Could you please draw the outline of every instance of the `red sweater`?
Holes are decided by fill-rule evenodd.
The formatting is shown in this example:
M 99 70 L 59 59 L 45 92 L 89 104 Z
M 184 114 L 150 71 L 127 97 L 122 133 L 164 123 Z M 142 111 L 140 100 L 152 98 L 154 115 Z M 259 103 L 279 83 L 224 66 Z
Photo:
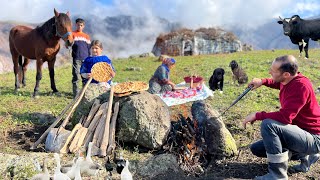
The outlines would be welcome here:
M 287 84 L 285 85 L 275 82 L 271 79 L 263 79 L 262 81 L 265 86 L 276 89 L 280 89 L 279 97 L 281 106 L 280 110 L 276 112 L 260 112 L 256 113 L 256 120 L 272 119 L 280 122 L 284 124 L 291 124 L 296 125 L 301 128 L 313 134 L 320 134 L 320 109 L 311 83 L 308 78 L 307 78 L 300 73 Z

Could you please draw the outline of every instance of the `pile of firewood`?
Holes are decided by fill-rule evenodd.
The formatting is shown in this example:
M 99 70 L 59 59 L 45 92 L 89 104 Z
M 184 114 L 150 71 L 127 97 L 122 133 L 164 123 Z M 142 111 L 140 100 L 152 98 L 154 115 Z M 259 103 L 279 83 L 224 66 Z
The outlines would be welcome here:
M 113 111 L 113 115 L 112 113 L 112 99 L 107 102 L 100 104 L 100 101 L 96 99 L 91 108 L 89 113 L 87 117 L 82 117 L 72 130 L 66 142 L 62 148 L 61 147 L 60 153 L 66 153 L 70 152 L 75 153 L 82 147 L 86 148 L 88 146 L 89 142 L 93 142 L 92 155 L 97 155 L 104 158 L 107 154 L 111 154 L 115 147 L 115 140 L 116 120 L 118 115 L 119 109 L 119 102 L 116 102 Z M 111 114 L 112 114 L 112 118 L 111 119 Z
M 203 167 L 208 163 L 206 145 L 202 136 L 202 130 L 197 125 L 197 121 L 189 118 L 184 118 L 181 114 L 178 121 L 172 123 L 171 130 L 168 136 L 167 141 L 163 148 L 166 151 L 174 154 L 177 156 L 179 165 L 182 170 L 189 175 L 195 176 L 200 175 L 204 173 Z

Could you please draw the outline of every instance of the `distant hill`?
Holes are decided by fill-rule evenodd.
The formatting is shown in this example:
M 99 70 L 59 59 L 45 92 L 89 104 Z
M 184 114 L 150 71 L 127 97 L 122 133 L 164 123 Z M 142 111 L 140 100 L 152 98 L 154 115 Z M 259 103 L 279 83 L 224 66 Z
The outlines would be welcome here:
M 283 32 L 283 26 L 277 23 L 278 19 L 271 19 L 268 21 L 266 21 L 266 23 L 254 29 L 242 29 L 236 26 L 230 28 L 230 31 L 234 31 L 232 32 L 237 35 L 241 41 L 241 42 L 253 45 L 253 48 L 258 50 L 263 49 L 263 50 L 270 49 L 297 49 L 298 51 L 298 46 L 291 43 L 290 39 L 289 37 L 284 35 Z M 319 48 L 320 46 L 314 41 L 310 41 L 309 48 Z
M 156 42 L 156 38 L 162 33 L 167 33 L 182 28 L 181 24 L 169 21 L 162 18 L 148 18 L 132 16 L 121 15 L 119 16 L 107 17 L 102 19 L 99 17 L 89 16 L 91 17 L 83 17 L 86 21 L 85 31 L 91 36 L 91 39 L 98 39 L 102 41 L 104 46 L 104 53 L 112 59 L 120 57 L 127 57 L 134 54 L 140 54 L 146 52 L 151 52 L 152 48 Z M 271 19 L 264 24 L 254 29 L 244 29 L 237 26 L 229 28 L 222 28 L 232 32 L 239 38 L 242 43 L 253 45 L 253 49 L 297 49 L 298 52 L 298 46 L 292 44 L 289 38 L 283 34 L 282 25 L 277 24 L 277 19 Z M 0 73 L 10 71 L 12 71 L 12 62 L 8 44 L 9 30 L 15 25 L 24 23 L 10 22 L 0 22 Z M 68 51 L 62 46 L 58 56 L 57 65 L 58 65 L 71 60 L 71 58 Z M 310 41 L 310 48 L 319 48 L 319 45 L 312 41 Z M 74 23 L 76 18 L 81 16 L 72 16 L 72 22 Z M 35 27 L 35 24 L 27 24 Z M 311 53 L 309 57 L 313 57 Z M 31 66 L 32 69 L 35 65 Z

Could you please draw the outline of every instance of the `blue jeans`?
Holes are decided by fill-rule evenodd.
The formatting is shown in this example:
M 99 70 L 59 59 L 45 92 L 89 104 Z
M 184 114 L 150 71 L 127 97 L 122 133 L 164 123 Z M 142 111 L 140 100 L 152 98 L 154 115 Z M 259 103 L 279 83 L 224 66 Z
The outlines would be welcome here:
M 320 153 L 320 135 L 315 135 L 308 132 L 302 129 L 295 125 L 287 124 L 283 124 L 277 121 L 270 119 L 264 119 L 261 124 L 261 130 L 262 140 L 256 142 L 252 144 L 250 148 L 253 154 L 260 157 L 266 157 L 266 153 L 271 154 L 277 154 L 281 153 L 286 149 L 290 150 L 296 158 L 292 158 L 295 159 L 306 155 Z

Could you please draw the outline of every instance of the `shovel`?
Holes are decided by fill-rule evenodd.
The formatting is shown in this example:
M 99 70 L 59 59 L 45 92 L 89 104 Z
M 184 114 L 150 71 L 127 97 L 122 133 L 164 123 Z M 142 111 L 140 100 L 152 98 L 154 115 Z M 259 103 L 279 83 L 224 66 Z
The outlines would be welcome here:
M 113 71 L 110 65 L 105 62 L 99 62 L 94 65 L 91 70 L 91 75 L 92 75 L 83 88 L 82 87 L 81 93 L 79 93 L 74 101 L 67 106 L 59 116 L 55 122 L 49 127 L 35 143 L 31 148 L 31 149 L 35 149 L 43 140 L 47 135 L 46 143 L 46 147 L 48 145 L 52 146 L 52 148 L 55 152 L 59 152 L 59 151 L 65 143 L 67 139 L 71 132 L 67 130 L 65 130 L 65 127 L 73 112 L 77 106 L 80 102 L 86 90 L 93 78 L 98 81 L 101 82 L 106 82 L 110 80 L 112 76 L 109 76 L 110 72 Z M 54 128 L 59 122 L 70 107 L 71 107 L 71 109 L 67 116 L 64 120 L 59 128 Z M 59 141 L 59 143 L 55 143 L 55 141 Z
M 224 114 L 225 114 L 226 110 L 227 111 L 233 106 L 240 100 L 250 91 L 252 90 L 253 86 L 251 85 L 247 88 L 246 88 L 244 92 L 240 95 L 238 97 L 230 106 L 217 117 L 218 118 Z
M 45 144 L 45 148 L 47 151 L 54 152 L 59 152 L 62 147 L 65 143 L 71 132 L 71 131 L 65 129 L 65 127 L 67 124 L 72 114 L 82 99 L 83 96 L 87 88 L 91 82 L 92 81 L 92 77 L 90 77 L 90 78 L 82 89 L 80 94 L 71 108 L 71 109 L 64 120 L 59 128 L 55 128 L 51 129 L 47 137 Z

